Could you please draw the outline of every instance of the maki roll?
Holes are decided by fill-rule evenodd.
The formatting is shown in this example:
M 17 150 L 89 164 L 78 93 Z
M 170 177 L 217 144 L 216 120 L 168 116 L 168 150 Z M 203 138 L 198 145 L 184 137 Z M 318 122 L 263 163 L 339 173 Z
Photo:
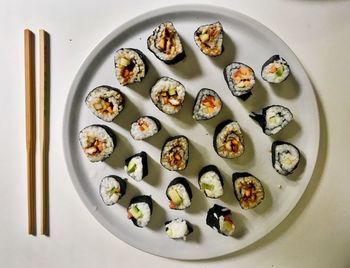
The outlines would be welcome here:
M 272 105 L 264 108 L 263 107 L 262 114 L 260 114 L 254 113 L 254 112 L 249 115 L 252 119 L 259 123 L 263 131 L 266 135 L 272 135 L 276 134 L 289 124 L 292 120 L 293 119 L 293 115 L 289 109 L 283 106 L 279 105 Z
M 127 174 L 136 181 L 140 181 L 145 177 L 148 175 L 148 170 L 147 155 L 147 154 L 143 151 L 130 157 L 125 160 L 125 166 L 124 168 Z
M 185 87 L 178 81 L 168 77 L 161 77 L 155 84 L 151 89 L 150 94 L 152 101 L 156 106 L 160 110 L 165 113 L 170 115 L 179 112 L 181 109 L 184 101 L 185 95 Z
M 261 75 L 264 80 L 271 83 L 280 83 L 287 79 L 290 73 L 290 68 L 286 60 L 281 57 L 282 56 L 276 55 L 274 55 L 266 61 L 262 66 Z
M 200 188 L 200 189 L 207 197 L 212 198 L 218 198 L 223 195 L 223 179 L 217 167 L 213 165 L 209 165 L 204 167 L 203 167 L 199 173 L 198 181 Z
M 244 143 L 243 134 L 239 125 L 237 121 L 227 120 L 218 125 L 215 130 L 213 142 L 214 149 L 220 157 L 233 159 L 241 156 L 244 152 Z
M 161 127 L 161 125 L 159 121 L 155 118 L 151 116 L 142 116 L 134 122 L 132 123 L 130 131 L 132 137 L 136 140 L 142 140 L 150 137 L 154 135 L 160 131 Z
M 170 182 L 166 190 L 166 195 L 170 202 L 169 204 L 169 208 L 179 210 L 183 210 L 191 205 L 192 193 L 191 189 L 186 179 L 182 177 L 177 177 Z
M 148 37 L 147 42 L 148 49 L 160 60 L 168 64 L 174 64 L 180 61 L 185 57 L 185 53 L 181 42 L 180 37 L 177 31 L 171 22 L 164 22 L 157 27 L 153 32 L 152 35 Z
M 142 195 L 132 198 L 130 202 L 127 210 L 128 214 L 128 219 L 131 219 L 135 226 L 139 227 L 143 227 L 147 226 L 151 218 L 153 207 L 152 198 L 149 196 L 145 195 Z
M 203 88 L 198 92 L 193 109 L 193 116 L 192 114 L 193 119 L 198 120 L 205 120 L 210 119 L 214 117 L 220 113 L 222 106 L 222 102 L 218 94 L 213 90 L 205 88 Z
M 124 109 L 125 99 L 121 92 L 116 88 L 108 86 L 99 86 L 92 90 L 87 96 L 85 100 L 85 103 L 92 113 L 99 118 L 105 121 L 110 122 L 114 120 L 120 113 Z
M 255 84 L 255 76 L 254 72 L 252 68 L 242 63 L 238 62 L 233 62 L 227 66 L 224 70 L 224 77 L 229 89 L 233 95 L 240 98 L 244 100 L 248 99 L 252 93 L 251 91 Z
M 274 141 L 271 148 L 272 156 L 272 165 L 277 172 L 283 175 L 288 175 L 292 173 L 297 167 L 299 163 L 300 159 L 300 152 L 298 148 L 292 144 L 287 142 L 281 141 Z
M 175 220 L 165 222 L 165 231 L 167 236 L 172 239 L 181 239 L 186 240 L 188 235 L 193 232 L 193 229 L 190 223 L 187 221 L 186 220 L 177 218 L 178 219 L 173 219 Z
M 118 176 L 111 175 L 103 178 L 100 183 L 99 190 L 100 195 L 104 203 L 108 206 L 116 204 L 119 200 L 125 194 L 127 185 L 125 181 L 126 180 L 124 180 Z
M 124 85 L 132 84 L 137 82 L 141 82 L 147 73 L 148 69 L 145 55 L 139 50 L 130 48 L 122 48 L 117 50 L 115 54 L 114 60 L 115 68 L 117 79 L 121 85 L 126 86 Z
M 249 173 L 245 172 L 237 172 L 232 175 L 232 179 L 234 187 L 234 192 L 237 199 L 242 209 L 250 209 L 255 207 L 260 204 L 264 197 L 264 190 L 260 180 L 255 177 Z
M 171 171 L 180 171 L 186 168 L 187 166 L 189 155 L 189 148 L 188 139 L 184 136 L 174 136 L 176 137 L 171 137 L 167 139 L 162 149 L 160 162 L 163 167 Z
M 200 26 L 195 32 L 194 34 L 194 38 L 195 42 L 200 49 L 205 55 L 212 56 L 218 56 L 222 54 L 223 50 L 223 28 L 220 22 L 216 22 L 214 23 Z
M 87 158 L 92 162 L 96 162 L 103 161 L 109 157 L 113 152 L 116 146 L 116 136 L 109 127 L 101 125 L 90 125 L 81 130 L 79 134 L 79 138 L 80 144 Z
M 215 204 L 214 205 L 214 206 L 208 210 L 206 220 L 206 224 L 217 231 L 219 233 L 226 236 L 231 236 L 234 232 L 235 230 L 235 226 L 232 220 L 231 214 L 231 210 L 225 207 Z

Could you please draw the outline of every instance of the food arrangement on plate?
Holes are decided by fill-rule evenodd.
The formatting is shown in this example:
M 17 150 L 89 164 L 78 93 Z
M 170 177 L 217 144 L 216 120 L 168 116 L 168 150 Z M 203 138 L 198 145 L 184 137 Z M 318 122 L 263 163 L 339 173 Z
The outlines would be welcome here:
M 147 40 L 147 47 L 159 61 L 172 65 L 182 61 L 186 56 L 185 48 L 173 23 L 168 21 L 157 26 Z M 79 134 L 79 141 L 83 152 L 91 163 L 104 161 L 118 149 L 116 136 L 110 128 L 104 125 L 94 124 L 82 129 Z M 90 91 L 85 100 L 86 107 L 99 119 L 110 123 L 120 115 L 128 101 L 121 90 L 108 85 L 101 85 Z M 213 153 L 219 158 L 235 160 L 245 153 L 246 147 L 243 131 L 237 121 L 227 119 L 216 126 L 212 140 Z M 186 87 L 179 81 L 165 76 L 158 79 L 149 90 L 149 97 L 159 111 L 169 116 L 169 120 L 182 109 L 186 96 Z M 143 82 L 149 71 L 147 58 L 141 50 L 133 48 L 120 48 L 115 52 L 114 61 L 116 78 L 122 86 Z M 232 173 L 232 190 L 242 210 L 253 209 L 265 200 L 264 182 L 247 171 Z M 183 171 L 191 160 L 189 146 L 192 140 L 183 135 L 169 136 L 160 149 L 158 168 L 170 171 Z M 223 77 L 227 84 L 227 88 L 233 96 L 245 101 L 254 93 L 253 89 L 256 82 L 256 72 L 247 64 L 234 61 L 222 69 Z M 253 112 L 248 115 L 259 124 L 264 134 L 272 136 L 286 128 L 293 119 L 293 114 L 288 108 L 278 104 L 263 107 L 261 114 Z M 194 42 L 202 53 L 210 57 L 222 57 L 224 37 L 223 25 L 218 22 L 198 26 L 194 33 Z M 292 173 L 298 166 L 300 159 L 299 149 L 289 142 L 276 140 L 271 144 L 271 156 L 272 168 L 282 175 L 286 176 Z M 222 100 L 217 92 L 208 88 L 202 88 L 194 99 L 192 112 L 193 124 L 201 124 L 201 120 L 209 120 L 219 115 L 223 105 Z M 174 210 L 186 210 L 194 202 L 191 187 L 185 177 L 177 177 L 170 181 L 164 192 L 170 204 L 159 204 L 164 208 Z M 225 186 L 219 167 L 209 164 L 201 168 L 198 177 L 199 189 L 205 197 L 219 200 L 230 187 Z M 100 182 L 99 193 L 104 203 L 108 206 L 118 203 L 128 190 L 128 183 L 123 174 L 105 176 Z M 230 208 L 215 204 L 207 212 L 205 223 L 222 235 L 233 236 L 236 226 Z M 151 220 L 153 209 L 152 195 L 137 195 L 131 199 L 125 215 L 138 227 L 146 227 Z M 286 60 L 278 55 L 272 55 L 262 66 L 260 72 L 262 79 L 268 83 L 276 84 L 281 83 L 289 77 L 291 69 Z M 155 135 L 161 131 L 161 124 L 156 115 L 143 115 L 130 124 L 130 136 L 135 140 L 142 141 Z M 142 186 L 143 180 L 148 174 L 147 152 L 142 151 L 125 159 L 124 173 Z M 165 222 L 165 233 L 169 238 L 184 240 L 194 231 L 190 222 L 180 217 Z

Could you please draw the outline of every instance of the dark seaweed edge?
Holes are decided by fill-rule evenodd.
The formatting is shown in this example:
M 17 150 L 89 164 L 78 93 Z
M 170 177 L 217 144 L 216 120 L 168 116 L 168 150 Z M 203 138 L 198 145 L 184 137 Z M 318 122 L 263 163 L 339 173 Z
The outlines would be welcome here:
M 232 213 L 230 209 L 217 204 L 214 204 L 213 207 L 210 208 L 207 213 L 206 220 L 206 224 L 213 229 L 215 227 L 218 233 L 223 234 L 221 235 L 228 236 L 220 231 L 219 220 L 218 220 L 220 216 L 232 215 Z M 217 218 L 213 215 L 215 214 L 218 216 Z M 224 211 L 221 210 L 226 210 Z
M 276 140 L 278 141 L 274 141 L 271 146 L 272 160 L 272 167 L 280 174 L 286 176 L 292 174 L 298 166 L 300 162 L 300 156 L 301 158 L 300 150 L 294 145 L 288 142 L 282 141 Z M 275 167 L 275 163 L 278 162 L 275 156 L 276 147 L 280 145 L 288 145 L 293 147 L 297 150 L 298 154 L 298 159 L 299 159 L 297 163 L 293 169 L 289 171 L 290 170 L 284 170 L 281 166 L 281 168 L 284 172 L 282 173 L 278 171 Z
M 142 152 L 133 155 L 129 157 L 125 160 L 125 166 L 127 167 L 130 161 L 135 157 L 140 156 L 142 160 L 143 169 L 142 174 L 142 179 L 148 175 L 148 166 L 147 153 L 143 151 L 140 151 Z M 130 176 L 129 173 L 128 175 Z
M 169 200 L 171 200 L 168 194 L 168 189 L 172 186 L 178 184 L 182 184 L 187 192 L 189 196 L 189 197 L 191 201 L 193 196 L 191 188 L 187 180 L 183 177 L 175 177 L 168 185 L 166 191 L 166 195 Z
M 181 171 L 187 168 L 188 162 L 190 157 L 189 142 L 188 138 L 186 136 L 182 135 L 176 135 L 178 136 L 174 136 L 167 138 L 167 139 L 164 143 L 161 149 L 160 160 L 160 164 L 166 169 L 170 171 Z M 188 156 L 186 160 L 185 161 L 185 168 L 180 170 L 175 170 L 166 168 L 163 164 L 162 162 L 162 158 L 164 149 L 166 146 L 166 144 L 174 140 L 178 139 L 180 138 L 184 138 L 186 140 L 187 144 L 187 156 Z
M 276 54 L 272 56 L 262 65 L 260 76 L 261 74 L 262 79 L 267 82 L 273 84 L 277 84 L 281 83 L 286 80 L 289 76 L 291 72 L 291 70 L 290 66 L 286 60 L 278 54 Z M 266 80 L 263 75 L 263 71 L 265 67 L 269 64 L 274 62 L 275 61 L 279 60 L 281 59 L 287 63 L 283 65 L 286 65 L 289 69 L 289 73 L 284 79 L 279 82 L 271 82 Z
M 215 21 L 217 22 L 202 25 L 198 27 L 195 31 L 193 36 L 194 40 L 194 41 L 200 50 L 203 54 L 212 58 L 214 58 L 222 55 L 225 49 L 222 41 L 221 49 L 221 53 L 217 55 L 209 55 L 205 53 L 204 52 L 196 41 L 195 37 L 198 36 L 199 36 L 198 33 L 201 27 L 203 27 L 219 23 L 221 27 L 221 38 L 223 41 L 225 34 L 225 33 L 222 25 L 220 21 Z
M 102 120 L 106 122 L 111 122 L 120 115 L 120 113 L 124 110 L 125 106 L 125 99 L 126 99 L 124 94 L 120 91 L 120 89 L 107 85 L 101 85 L 96 87 L 89 92 L 85 98 L 85 101 L 84 101 L 87 107 L 91 112 L 93 115 Z M 112 120 L 106 120 L 101 117 L 93 112 L 89 107 L 88 104 L 88 99 L 92 92 L 102 87 L 109 89 L 107 90 L 112 90 L 117 92 L 122 97 L 122 101 L 120 105 L 122 107 L 121 111 L 112 118 Z
M 203 88 L 201 89 L 200 89 L 196 96 L 192 110 L 192 118 L 197 121 L 208 120 L 209 120 L 219 115 L 221 112 L 223 104 L 222 100 L 216 91 L 213 90 L 208 88 Z M 197 106 L 199 100 L 199 104 L 200 106 L 200 101 L 202 98 L 204 94 L 203 91 L 210 91 L 214 97 L 219 99 L 221 102 L 221 106 L 219 111 L 216 115 L 206 118 L 207 117 L 203 117 L 199 119 L 194 118 L 196 112 L 199 112 L 195 109 Z
M 125 86 L 130 85 L 137 83 L 141 83 L 144 79 L 146 76 L 148 72 L 149 68 L 148 60 L 144 53 L 140 50 L 135 48 L 121 48 L 117 50 L 116 50 L 114 54 L 115 55 L 118 51 L 123 50 L 131 50 L 135 52 L 140 58 L 145 67 L 145 72 L 144 76 L 140 78 L 140 81 L 136 81 L 132 83 L 125 83 L 127 84 L 121 86 Z M 116 61 L 114 56 L 114 67 L 116 70 L 117 66 Z M 119 83 L 120 83 L 118 79 L 117 79 Z
M 234 192 L 236 198 L 238 202 L 242 209 L 247 210 L 247 209 L 251 209 L 256 207 L 264 200 L 265 196 L 265 191 L 262 182 L 256 177 L 250 173 L 246 172 L 236 172 L 232 174 L 232 180 Z M 257 203 L 252 207 L 248 208 L 243 208 L 241 205 L 240 200 L 238 196 L 239 192 L 237 188 L 236 190 L 235 183 L 235 181 L 245 177 L 251 177 L 255 178 L 260 185 L 261 188 L 263 193 L 263 198 Z
M 201 177 L 207 172 L 211 171 L 215 172 L 218 176 L 222 187 L 224 188 L 224 183 L 223 178 L 217 166 L 213 165 L 206 165 L 208 166 L 204 166 L 200 171 L 198 177 L 198 184 L 201 191 L 201 184 L 200 186 Z M 202 192 L 207 196 L 205 197 L 216 199 L 216 198 L 211 197 L 207 195 L 205 191 Z
M 175 27 L 172 22 L 168 21 L 165 21 L 157 26 L 153 31 L 151 35 L 147 38 L 147 46 L 148 50 L 152 52 L 155 56 L 156 58 L 165 63 L 169 65 L 175 64 L 179 62 L 185 58 L 186 56 L 183 44 L 180 35 Z M 157 34 L 157 29 L 161 27 L 159 26 L 166 23 L 171 23 L 175 30 L 176 30 L 176 34 L 178 35 L 182 48 L 182 52 L 176 55 L 173 59 L 169 60 L 164 60 L 159 57 L 156 52 L 151 49 L 150 46 L 150 41 L 149 41 L 151 37 Z

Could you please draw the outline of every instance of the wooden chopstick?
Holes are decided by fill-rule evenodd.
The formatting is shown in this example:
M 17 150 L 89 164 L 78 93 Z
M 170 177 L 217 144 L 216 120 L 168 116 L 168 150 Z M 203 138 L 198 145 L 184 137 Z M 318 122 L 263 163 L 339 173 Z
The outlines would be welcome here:
M 28 217 L 28 233 L 32 235 L 36 235 L 35 204 L 35 136 L 36 138 L 35 131 L 35 67 L 34 62 L 35 58 L 34 49 L 34 34 L 30 30 L 26 29 L 24 30 L 25 74 L 25 102 L 26 132 L 26 146 L 27 168 L 27 195 Z
M 41 29 L 39 30 L 40 52 L 40 151 L 41 173 L 41 234 L 45 235 L 49 235 L 49 217 L 48 174 L 48 139 L 49 109 L 49 38 L 48 34 L 45 30 Z

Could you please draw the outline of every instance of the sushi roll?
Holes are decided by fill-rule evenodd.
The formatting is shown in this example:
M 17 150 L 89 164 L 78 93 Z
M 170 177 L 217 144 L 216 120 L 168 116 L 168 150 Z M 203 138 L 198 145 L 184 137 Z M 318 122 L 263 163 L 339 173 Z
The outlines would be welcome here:
M 180 61 L 185 58 L 185 53 L 181 41 L 180 37 L 177 31 L 171 22 L 164 22 L 157 27 L 153 32 L 151 36 L 148 37 L 147 42 L 148 49 L 160 60 L 167 64 L 174 64 Z
M 187 166 L 188 161 L 189 157 L 189 146 L 188 139 L 184 136 L 174 136 L 176 137 L 171 137 L 167 139 L 162 149 L 160 162 L 163 167 L 171 171 L 179 171 L 184 170 Z
M 121 85 L 126 86 L 124 85 L 132 84 L 137 82 L 141 82 L 147 73 L 148 68 L 145 55 L 139 50 L 130 48 L 122 48 L 116 51 L 114 59 L 115 69 L 117 79 Z
M 224 77 L 229 89 L 233 95 L 240 98 L 244 100 L 248 99 L 252 93 L 251 91 L 255 84 L 255 74 L 252 68 L 242 63 L 238 62 L 233 62 L 227 66 L 224 70 Z
M 180 111 L 183 105 L 185 97 L 185 87 L 178 81 L 168 77 L 161 77 L 155 84 L 151 89 L 150 94 L 152 101 L 160 111 L 170 115 L 174 114 Z
M 206 224 L 215 230 L 219 233 L 226 236 L 232 236 L 235 230 L 235 226 L 233 222 L 231 214 L 231 210 L 225 207 L 215 204 L 214 205 L 214 206 L 208 210 L 206 220 Z
M 288 77 L 290 73 L 290 68 L 286 60 L 281 57 L 282 56 L 276 55 L 274 55 L 268 59 L 262 66 L 261 75 L 264 80 L 270 83 L 280 83 L 286 80 Z
M 92 90 L 87 96 L 85 100 L 85 103 L 92 113 L 99 118 L 107 122 L 113 121 L 121 112 L 124 109 L 125 99 L 121 92 L 116 88 L 108 86 L 99 86 Z
M 183 219 L 177 218 L 178 219 L 173 219 L 175 220 L 165 222 L 165 231 L 167 236 L 172 239 L 181 239 L 186 240 L 188 235 L 193 232 L 193 229 L 190 223 L 187 221 Z
M 195 32 L 194 35 L 195 42 L 200 49 L 204 54 L 212 57 L 221 55 L 224 49 L 223 46 L 223 28 L 220 22 L 216 22 L 214 23 L 200 26 Z
M 234 192 L 237 199 L 242 209 L 250 209 L 255 207 L 260 204 L 264 197 L 264 190 L 260 180 L 255 177 L 249 173 L 245 172 L 237 172 L 232 175 L 232 179 L 234 188 Z
M 116 136 L 109 127 L 101 125 L 90 125 L 81 130 L 79 134 L 79 138 L 80 144 L 87 158 L 92 162 L 96 162 L 103 161 L 111 156 L 116 146 Z
M 199 182 L 200 189 L 207 197 L 212 198 L 218 198 L 223 195 L 223 179 L 217 167 L 213 165 L 210 165 L 203 167 L 199 173 L 198 180 L 198 184 Z
M 264 108 L 263 107 L 262 114 L 260 114 L 254 113 L 254 112 L 249 115 L 252 119 L 259 123 L 263 131 L 266 135 L 272 135 L 276 134 L 289 124 L 292 120 L 293 119 L 293 115 L 289 109 L 283 106 L 279 105 L 272 105 Z
M 132 137 L 136 140 L 142 140 L 150 137 L 154 135 L 160 131 L 161 127 L 160 121 L 151 116 L 142 116 L 132 123 L 131 126 L 130 132 Z
M 143 228 L 143 227 L 147 226 L 151 218 L 153 207 L 152 198 L 149 196 L 145 195 L 141 195 L 133 198 L 131 200 L 128 207 L 127 211 L 128 215 L 128 219 L 131 219 L 135 226 Z
M 111 175 L 103 178 L 100 183 L 99 190 L 100 195 L 104 203 L 108 206 L 116 204 L 119 200 L 121 198 L 122 198 L 126 191 L 127 185 L 125 181 L 126 180 L 124 180 L 118 176 Z
M 191 189 L 186 179 L 182 177 L 177 177 L 170 182 L 166 190 L 166 195 L 170 202 L 169 204 L 169 208 L 179 210 L 183 210 L 191 205 L 192 193 Z
M 141 152 L 130 157 L 125 160 L 125 164 L 124 168 L 127 174 L 136 181 L 140 181 L 145 177 L 148 175 L 148 170 L 147 155 L 144 151 Z
M 218 94 L 213 90 L 205 88 L 203 88 L 198 92 L 193 109 L 192 117 L 196 120 L 205 120 L 210 119 L 214 117 L 219 114 L 222 108 L 222 102 Z
M 300 159 L 300 152 L 298 148 L 292 144 L 287 142 L 281 141 L 274 141 L 271 148 L 272 156 L 272 165 L 277 172 L 283 175 L 288 175 L 292 173 L 297 167 L 299 163 Z
M 218 125 L 215 130 L 213 141 L 213 145 L 215 150 L 220 157 L 224 158 L 228 158 L 232 159 L 241 156 L 244 152 L 244 143 L 243 134 L 239 125 L 237 121 L 227 120 Z

